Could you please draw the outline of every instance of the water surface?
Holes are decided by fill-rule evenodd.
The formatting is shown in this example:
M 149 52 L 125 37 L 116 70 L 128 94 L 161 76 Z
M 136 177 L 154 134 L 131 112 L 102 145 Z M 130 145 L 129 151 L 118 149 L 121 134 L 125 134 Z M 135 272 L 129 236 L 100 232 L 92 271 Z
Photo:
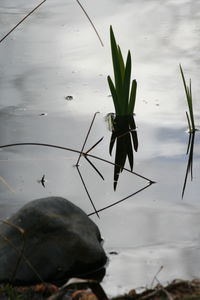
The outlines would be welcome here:
M 199 108 L 197 100 L 199 93 L 199 41 L 200 21 L 199 17 L 200 5 L 199 1 L 145 0 L 141 1 L 81 1 L 93 20 L 104 42 L 102 48 L 88 21 L 75 1 L 46 1 L 32 16 L 31 16 L 0 44 L 0 129 L 1 145 L 13 143 L 28 142 L 49 143 L 81 150 L 88 129 L 95 112 L 99 111 L 86 146 L 86 151 L 102 137 L 105 139 L 90 153 L 114 161 L 108 153 L 110 133 L 104 120 L 106 114 L 113 111 L 113 106 L 106 80 L 107 75 L 112 73 L 109 39 L 109 27 L 111 23 L 124 54 L 130 49 L 132 53 L 133 65 L 133 73 L 138 82 L 138 89 L 135 118 L 139 141 L 139 149 L 135 156 L 134 171 L 157 182 L 148 188 L 119 204 L 101 212 L 99 220 L 96 215 L 90 216 L 99 226 L 105 241 L 106 253 L 113 251 L 118 255 L 109 254 L 110 262 L 103 285 L 110 295 L 125 292 L 132 288 L 150 286 L 156 273 L 163 267 L 157 277 L 162 284 L 175 278 L 190 279 L 200 276 L 198 267 L 200 230 L 199 211 L 199 133 L 196 134 L 193 168 L 193 181 L 188 180 L 183 200 L 181 195 L 188 158 L 186 154 L 188 139 L 185 111 L 187 107 L 179 70 L 179 62 L 183 65 L 186 77 L 191 77 L 192 81 L 197 124 L 199 120 Z M 88 214 L 94 212 L 75 166 L 79 154 L 56 149 L 32 146 L 24 146 L 0 150 L 1 177 L 0 188 L 1 192 L 0 209 L 1 218 L 7 217 L 25 203 L 35 198 L 56 195 L 65 197 L 85 210 Z M 104 177 L 104 181 L 83 157 L 80 162 L 80 170 L 96 208 L 101 209 L 145 187 L 149 182 L 124 171 L 119 180 L 117 191 L 113 192 L 113 166 L 97 160 L 91 159 Z M 2 37 L 25 15 L 39 2 L 2 0 L 0 6 L 1 25 L 0 32 Z M 40 181 L 44 174 L 46 180 L 44 189 Z M 72 96 L 72 100 L 66 100 L 66 96 Z

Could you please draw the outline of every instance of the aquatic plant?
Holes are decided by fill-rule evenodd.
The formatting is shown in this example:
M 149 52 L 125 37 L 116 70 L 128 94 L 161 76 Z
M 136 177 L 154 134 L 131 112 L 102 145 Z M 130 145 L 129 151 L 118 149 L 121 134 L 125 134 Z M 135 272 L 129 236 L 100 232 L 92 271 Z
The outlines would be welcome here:
M 110 27 L 110 39 L 112 58 L 113 67 L 114 75 L 114 84 L 110 76 L 107 77 L 108 82 L 112 97 L 115 109 L 115 115 L 110 114 L 111 118 L 112 132 L 110 143 L 110 147 L 109 151 L 111 156 L 114 144 L 116 143 L 115 167 L 114 172 L 114 189 L 115 191 L 118 182 L 119 174 L 123 171 L 127 157 L 129 162 L 131 172 L 133 168 L 133 147 L 136 152 L 137 150 L 138 144 L 136 128 L 135 122 L 133 116 L 135 105 L 136 100 L 137 82 L 135 79 L 131 81 L 131 71 L 132 65 L 130 49 L 128 52 L 125 65 L 120 46 L 116 42 L 115 36 L 111 25 Z
M 188 107 L 189 112 L 190 113 L 186 112 L 186 115 L 188 123 L 188 129 L 190 133 L 194 132 L 196 130 L 195 125 L 193 109 L 193 102 L 192 93 L 191 84 L 191 80 L 190 78 L 189 85 L 186 84 L 186 82 L 182 67 L 180 64 L 180 69 L 183 82 L 186 96 Z
M 112 26 L 110 26 L 110 38 L 112 58 L 114 74 L 114 84 L 110 76 L 107 77 L 108 82 L 112 97 L 115 109 L 116 115 L 128 115 L 133 114 L 135 105 L 136 97 L 137 83 L 135 79 L 133 80 L 131 86 L 131 54 L 129 49 L 126 61 L 126 65 L 125 66 L 124 61 L 120 47 L 116 42 Z

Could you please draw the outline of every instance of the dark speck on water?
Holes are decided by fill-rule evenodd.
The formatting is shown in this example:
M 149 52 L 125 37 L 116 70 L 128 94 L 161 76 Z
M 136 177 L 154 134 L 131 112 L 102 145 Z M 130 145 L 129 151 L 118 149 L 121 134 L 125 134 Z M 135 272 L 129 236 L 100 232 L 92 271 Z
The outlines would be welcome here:
M 116 251 L 110 251 L 109 254 L 112 255 L 118 255 L 118 252 Z
M 69 95 L 64 98 L 69 101 L 73 100 L 73 96 Z

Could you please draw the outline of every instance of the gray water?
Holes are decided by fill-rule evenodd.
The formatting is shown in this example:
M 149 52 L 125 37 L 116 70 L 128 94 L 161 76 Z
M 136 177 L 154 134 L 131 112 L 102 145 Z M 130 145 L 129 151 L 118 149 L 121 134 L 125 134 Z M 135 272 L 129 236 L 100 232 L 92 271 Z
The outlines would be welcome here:
M 155 274 L 163 267 L 157 276 L 158 280 L 164 284 L 175 278 L 190 279 L 200 276 L 198 263 L 200 254 L 199 181 L 199 132 L 196 133 L 193 167 L 193 182 L 189 177 L 183 200 L 181 196 L 188 158 L 186 154 L 188 139 L 186 115 L 187 106 L 179 69 L 179 62 L 183 67 L 187 78 L 191 77 L 194 100 L 194 107 L 196 122 L 199 126 L 199 88 L 200 5 L 199 1 L 152 0 L 134 1 L 95 1 L 90 0 L 81 2 L 94 22 L 104 43 L 103 48 L 76 1 L 46 1 L 43 5 L 0 44 L 0 129 L 1 145 L 13 143 L 28 142 L 49 143 L 81 150 L 86 135 L 95 112 L 98 112 L 85 148 L 87 150 L 103 136 L 103 141 L 92 150 L 91 154 L 113 161 L 108 152 L 110 138 L 111 134 L 105 121 L 105 116 L 114 110 L 106 79 L 108 74 L 112 75 L 112 69 L 109 38 L 109 27 L 111 23 L 118 41 L 124 54 L 130 49 L 132 54 L 133 66 L 133 76 L 138 82 L 137 104 L 135 109 L 139 148 L 135 156 L 134 171 L 156 182 L 136 195 L 113 207 L 100 212 L 100 220 L 95 215 L 90 216 L 99 226 L 105 241 L 105 248 L 110 258 L 109 264 L 103 285 L 109 295 L 126 292 L 131 288 L 150 287 Z M 5 218 L 25 203 L 35 198 L 53 195 L 63 196 L 79 206 L 89 214 L 93 209 L 75 167 L 78 157 L 77 153 L 50 148 L 31 146 L 0 149 L 0 172 L 0 217 Z M 124 171 L 120 176 L 117 191 L 113 192 L 113 166 L 97 160 L 91 159 L 104 177 L 104 181 L 85 160 L 81 157 L 80 170 L 96 209 L 100 209 L 136 192 L 149 184 L 143 179 Z M 0 9 L 0 37 L 2 37 L 39 2 L 20 0 L 1 0 Z M 40 181 L 44 174 L 46 180 L 44 189 Z M 116 251 L 118 255 L 110 255 L 109 251 Z M 73 100 L 66 100 L 66 96 L 72 96 Z

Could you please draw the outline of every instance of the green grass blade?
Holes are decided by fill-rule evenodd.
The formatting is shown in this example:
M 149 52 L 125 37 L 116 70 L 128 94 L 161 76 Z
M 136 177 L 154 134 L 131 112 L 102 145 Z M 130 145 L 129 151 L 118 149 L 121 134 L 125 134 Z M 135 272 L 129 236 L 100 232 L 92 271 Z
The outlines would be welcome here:
M 183 82 L 186 96 L 189 111 L 189 115 L 187 114 L 188 125 L 189 129 L 190 132 L 195 131 L 195 126 L 193 110 L 192 93 L 191 82 L 191 78 L 190 81 L 189 86 L 187 86 L 183 71 L 183 70 L 180 64 L 180 69 Z
M 187 92 L 187 87 L 184 75 L 181 65 L 180 64 L 180 69 L 181 73 L 184 86 L 185 90 L 186 96 L 188 95 Z
M 120 66 L 120 68 L 122 80 L 123 83 L 125 71 L 125 67 L 123 58 L 121 50 L 119 44 L 118 47 L 118 55 Z
M 120 61 L 119 56 L 118 49 L 115 38 L 112 28 L 112 26 L 110 26 L 110 37 L 111 45 L 112 57 L 114 73 L 115 81 L 116 93 L 117 91 L 118 98 L 120 98 L 122 94 L 122 78 L 121 74 Z
M 127 59 L 126 63 L 124 79 L 123 84 L 123 114 L 128 115 L 128 111 L 129 97 L 130 86 L 131 70 L 131 55 L 129 50 L 128 52 Z
M 128 105 L 128 114 L 133 114 L 135 106 L 136 98 L 137 85 L 137 81 L 135 80 L 133 80 L 132 83 L 131 91 L 130 95 L 130 99 Z
M 107 78 L 110 89 L 112 95 L 113 101 L 115 108 L 116 113 L 117 115 L 120 111 L 120 108 L 118 98 L 117 93 L 111 78 L 110 77 L 109 75 Z
M 191 83 L 191 79 L 190 78 L 190 82 L 188 90 L 189 92 L 189 105 L 190 103 L 189 107 L 190 113 L 190 117 L 192 125 L 193 132 L 195 129 L 195 124 L 194 119 L 193 108 L 192 93 Z
M 192 129 L 191 122 L 188 114 L 186 111 L 186 114 L 188 125 L 189 132 L 191 133 Z
M 110 26 L 110 38 L 112 58 L 113 67 L 114 75 L 114 84 L 109 76 L 108 78 L 108 82 L 113 98 L 114 104 L 116 111 L 116 115 L 126 115 L 133 114 L 136 98 L 137 83 L 134 79 L 131 86 L 131 54 L 129 49 L 126 61 L 126 65 L 125 65 L 121 50 L 119 45 L 117 45 L 112 26 Z

